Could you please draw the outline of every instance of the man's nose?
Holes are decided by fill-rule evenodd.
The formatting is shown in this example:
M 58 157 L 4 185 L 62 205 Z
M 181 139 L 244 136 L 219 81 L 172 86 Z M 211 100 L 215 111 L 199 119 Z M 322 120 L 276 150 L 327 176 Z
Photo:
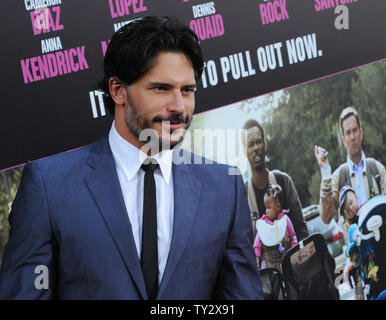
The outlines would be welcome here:
M 185 111 L 185 107 L 183 98 L 182 94 L 180 90 L 175 90 L 174 92 L 173 90 L 172 100 L 169 104 L 168 107 L 168 111 L 172 113 L 182 113 Z

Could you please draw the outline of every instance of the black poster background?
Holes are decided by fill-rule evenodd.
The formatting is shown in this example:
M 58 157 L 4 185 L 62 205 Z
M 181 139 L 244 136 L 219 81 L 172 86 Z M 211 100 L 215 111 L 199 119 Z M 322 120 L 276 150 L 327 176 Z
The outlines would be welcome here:
M 114 24 L 148 15 L 171 15 L 188 24 L 194 19 L 192 7 L 212 1 L 192 0 L 142 0 L 148 11 L 134 14 L 130 6 L 130 15 L 112 18 L 108 0 L 62 0 L 60 6 L 60 22 L 65 29 L 34 36 L 30 15 L 23 0 L 3 0 L 0 15 L 2 23 L 0 61 L 1 67 L 0 170 L 50 155 L 86 145 L 107 133 L 112 121 L 110 115 L 101 116 L 98 103 L 98 117 L 93 117 L 89 92 L 96 89 L 95 85 L 102 75 L 103 56 L 101 42 L 109 40 L 114 30 Z M 288 12 L 289 19 L 262 26 L 259 7 L 263 0 L 215 0 L 216 14 L 222 14 L 225 35 L 201 41 L 205 61 L 215 61 L 219 84 L 205 88 L 199 83 L 196 99 L 196 113 L 267 93 L 382 59 L 386 57 L 385 24 L 386 0 L 352 0 L 347 5 L 349 16 L 349 30 L 337 30 L 334 24 L 337 15 L 332 8 L 316 12 L 314 0 L 281 0 Z M 89 69 L 53 78 L 24 84 L 20 60 L 42 55 L 41 40 L 59 36 L 63 50 L 85 45 L 85 55 Z M 248 50 L 250 54 L 252 65 L 256 72 L 254 76 L 234 80 L 229 75 L 229 81 L 224 84 L 219 58 Z M 317 49 L 322 51 L 324 55 L 295 64 L 289 65 L 285 42 L 290 39 L 306 35 L 316 33 Z M 262 73 L 258 67 L 256 48 L 282 41 L 283 66 Z M 339 0 L 342 4 L 351 0 Z

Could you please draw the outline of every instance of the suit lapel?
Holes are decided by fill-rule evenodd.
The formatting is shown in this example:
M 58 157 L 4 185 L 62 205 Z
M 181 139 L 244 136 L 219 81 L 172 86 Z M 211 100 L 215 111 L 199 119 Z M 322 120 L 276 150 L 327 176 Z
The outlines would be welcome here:
M 88 163 L 93 169 L 85 179 L 85 182 L 95 201 L 114 241 L 127 268 L 135 284 L 143 299 L 147 299 L 147 295 L 145 285 L 135 244 L 131 226 L 127 213 L 122 194 L 112 154 L 108 143 L 108 139 L 104 139 L 99 141 L 95 144 L 90 157 Z
M 177 165 L 173 164 L 174 201 L 174 217 L 172 241 L 164 274 L 162 279 L 157 297 L 161 297 L 166 287 L 168 282 L 172 276 L 175 268 L 183 253 L 189 238 L 193 224 L 199 200 L 201 185 L 199 181 L 190 173 L 192 165 L 182 164 Z

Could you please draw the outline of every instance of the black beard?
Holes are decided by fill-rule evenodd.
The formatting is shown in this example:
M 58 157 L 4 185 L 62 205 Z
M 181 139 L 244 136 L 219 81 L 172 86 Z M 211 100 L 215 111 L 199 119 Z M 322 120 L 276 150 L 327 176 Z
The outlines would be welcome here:
M 152 130 L 150 121 L 145 119 L 142 115 L 139 114 L 137 110 L 129 100 L 125 111 L 125 121 L 127 126 L 129 130 L 136 139 L 141 142 L 148 145 L 151 150 L 158 150 L 159 152 L 165 149 L 172 149 L 178 144 L 182 142 L 184 135 L 182 135 L 178 141 L 172 142 L 162 138 L 158 134 L 155 130 Z M 156 116 L 153 120 L 153 122 L 160 122 L 167 121 L 171 123 L 176 122 L 186 123 L 187 125 L 185 129 L 186 131 L 188 129 L 191 123 L 191 117 L 180 114 L 172 114 L 170 117 L 164 118 L 160 116 Z M 140 140 L 140 136 L 141 132 L 146 129 L 150 129 L 148 133 L 151 133 L 144 142 Z M 174 129 L 176 130 L 171 130 L 170 135 L 172 136 L 174 132 L 178 131 L 180 129 Z

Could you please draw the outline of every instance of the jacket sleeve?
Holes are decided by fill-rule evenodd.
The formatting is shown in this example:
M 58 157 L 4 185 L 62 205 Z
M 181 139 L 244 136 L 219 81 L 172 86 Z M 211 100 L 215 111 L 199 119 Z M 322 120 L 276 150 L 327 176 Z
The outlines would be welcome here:
M 43 179 L 39 168 L 36 163 L 28 163 L 24 169 L 19 190 L 13 203 L 9 218 L 10 228 L 9 239 L 4 251 L 2 266 L 0 272 L 0 299 L 52 299 L 53 261 L 53 257 L 55 250 L 55 242 L 52 237 L 52 233 L 48 206 Z
M 331 176 L 331 168 L 326 166 L 326 169 L 322 169 L 322 178 L 320 192 L 320 207 L 321 217 L 322 221 L 326 224 L 330 223 L 333 218 L 336 214 L 339 207 L 339 168 Z
M 238 299 L 254 300 L 263 299 L 262 285 L 253 248 L 253 239 L 251 222 L 246 193 L 242 180 L 241 175 L 235 175 L 235 182 L 236 186 L 235 191 L 235 206 L 225 251 L 219 270 L 213 294 L 214 299 Z
M 307 226 L 304 220 L 301 203 L 295 187 L 293 182 L 290 176 L 285 175 L 286 179 L 286 189 L 285 187 L 286 198 L 288 202 L 289 207 L 289 211 L 288 215 L 293 225 L 297 238 L 299 241 L 305 238 L 309 235 L 308 231 Z

